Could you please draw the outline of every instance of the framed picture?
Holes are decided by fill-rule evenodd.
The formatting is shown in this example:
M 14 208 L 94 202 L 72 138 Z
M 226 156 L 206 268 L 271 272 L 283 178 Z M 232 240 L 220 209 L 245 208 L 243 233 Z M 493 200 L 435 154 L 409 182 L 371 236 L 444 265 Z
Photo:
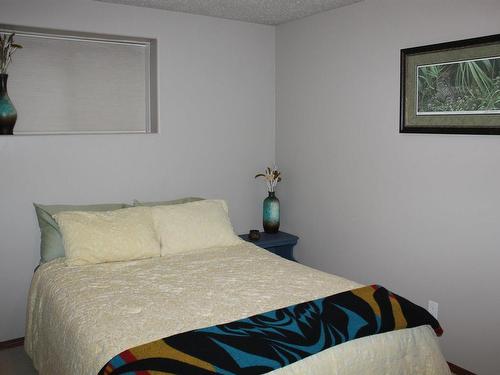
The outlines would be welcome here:
M 444 133 L 467 134 L 500 134 L 500 34 L 490 36 L 401 50 L 401 72 L 400 133 Z

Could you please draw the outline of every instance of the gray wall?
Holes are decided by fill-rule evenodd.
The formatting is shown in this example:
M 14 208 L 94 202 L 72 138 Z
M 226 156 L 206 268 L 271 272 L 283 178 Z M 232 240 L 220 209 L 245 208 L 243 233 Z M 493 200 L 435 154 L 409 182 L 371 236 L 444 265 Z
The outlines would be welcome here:
M 403 48 L 500 33 L 500 2 L 496 0 L 368 0 L 361 3 L 286 24 L 277 28 L 277 160 L 286 178 L 278 193 L 283 205 L 283 222 L 285 228 L 301 235 L 298 258 L 306 264 L 365 283 L 380 283 L 426 306 L 429 299 L 439 302 L 439 316 L 445 331 L 442 344 L 448 360 L 480 373 L 491 374 L 498 370 L 498 339 L 500 335 L 500 274 L 498 270 L 500 262 L 500 175 L 498 168 L 500 157 L 500 136 L 404 135 L 398 133 L 399 77 L 399 51 Z
M 39 259 L 39 236 L 32 202 L 53 203 L 89 203 L 98 202 L 166 199 L 192 195 L 224 198 L 228 200 L 236 230 L 241 232 L 260 225 L 260 201 L 265 197 L 265 187 L 252 179 L 253 175 L 274 160 L 275 28 L 204 17 L 82 0 L 0 0 L 0 23 L 158 38 L 160 130 L 159 135 L 27 136 L 0 137 L 0 341 L 24 335 L 25 302 L 33 270 Z

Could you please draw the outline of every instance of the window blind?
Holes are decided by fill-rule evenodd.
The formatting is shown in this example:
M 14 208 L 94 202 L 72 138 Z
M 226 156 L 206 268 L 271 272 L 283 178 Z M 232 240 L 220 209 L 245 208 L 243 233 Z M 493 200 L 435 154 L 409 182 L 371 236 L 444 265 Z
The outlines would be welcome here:
M 141 133 L 156 132 L 156 100 L 155 67 L 152 63 L 154 40 L 108 37 L 92 34 L 51 33 L 39 30 L 34 32 L 16 30 L 15 42 L 24 47 L 16 52 L 9 68 L 8 90 L 9 95 L 18 113 L 18 120 L 14 130 L 14 134 L 60 134 L 83 133 Z

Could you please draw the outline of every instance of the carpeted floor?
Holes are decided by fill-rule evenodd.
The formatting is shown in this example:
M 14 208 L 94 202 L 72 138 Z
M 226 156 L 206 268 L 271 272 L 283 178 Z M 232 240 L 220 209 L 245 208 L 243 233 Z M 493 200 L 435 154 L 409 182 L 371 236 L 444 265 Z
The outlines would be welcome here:
M 36 375 L 37 373 L 33 367 L 30 359 L 25 352 L 23 347 L 19 346 L 11 349 L 0 350 L 0 374 L 5 375 Z

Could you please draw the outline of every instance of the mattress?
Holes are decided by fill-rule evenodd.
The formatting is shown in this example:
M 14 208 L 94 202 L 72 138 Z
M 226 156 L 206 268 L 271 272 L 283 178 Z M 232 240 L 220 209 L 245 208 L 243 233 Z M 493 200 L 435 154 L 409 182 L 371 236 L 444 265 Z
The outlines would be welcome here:
M 61 258 L 43 264 L 34 275 L 29 294 L 25 348 L 35 367 L 41 375 L 96 374 L 109 359 L 124 350 L 138 345 L 182 332 L 228 322 L 264 312 L 360 287 L 357 283 L 285 260 L 249 243 L 243 243 L 237 246 L 209 249 L 170 256 L 130 262 L 121 262 L 68 267 Z M 449 370 L 441 353 L 434 333 L 430 327 L 425 326 L 361 338 L 329 349 L 278 370 L 272 371 L 272 375 L 313 374 L 405 374 L 450 374 Z

